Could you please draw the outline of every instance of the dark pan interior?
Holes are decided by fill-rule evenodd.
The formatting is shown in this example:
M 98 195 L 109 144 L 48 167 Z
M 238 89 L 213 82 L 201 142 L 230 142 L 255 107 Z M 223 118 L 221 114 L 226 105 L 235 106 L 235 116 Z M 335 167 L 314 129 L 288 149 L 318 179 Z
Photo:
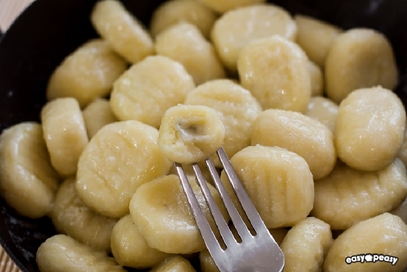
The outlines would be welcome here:
M 89 21 L 89 15 L 95 0 L 37 0 L 22 14 L 4 35 L 0 43 L 0 131 L 14 124 L 24 121 L 39 121 L 39 112 L 45 101 L 45 90 L 48 78 L 55 67 L 61 62 L 63 58 L 88 39 L 97 36 Z M 294 14 L 298 13 L 307 14 L 327 21 L 347 29 L 353 27 L 371 27 L 383 32 L 390 40 L 395 50 L 400 73 L 400 83 L 396 91 L 406 106 L 407 99 L 407 36 L 404 29 L 407 24 L 407 5 L 405 0 L 343 0 L 337 1 L 315 0 L 274 0 L 273 2 L 285 8 Z M 35 254 L 38 247 L 46 238 L 55 233 L 54 229 L 49 219 L 30 220 L 17 214 L 0 198 L 0 241 L 2 245 L 22 270 L 31 272 L 38 271 L 35 261 Z M 151 13 L 162 1 L 156 0 L 122 0 L 127 8 L 145 24 L 148 25 Z

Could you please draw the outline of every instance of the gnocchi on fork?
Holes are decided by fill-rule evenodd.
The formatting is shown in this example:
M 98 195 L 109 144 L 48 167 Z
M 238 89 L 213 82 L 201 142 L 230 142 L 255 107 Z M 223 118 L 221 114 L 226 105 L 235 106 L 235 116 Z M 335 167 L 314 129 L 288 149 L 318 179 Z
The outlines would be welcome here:
M 219 208 L 216 204 L 208 188 L 204 177 L 199 167 L 195 162 L 192 166 L 197 182 L 201 188 L 217 227 L 217 230 L 212 230 L 205 215 L 201 209 L 186 175 L 185 171 L 180 163 L 175 163 L 176 169 L 183 188 L 186 195 L 194 217 L 208 250 L 219 270 L 224 272 L 243 271 L 249 271 L 280 272 L 283 270 L 285 261 L 283 252 L 270 233 L 253 204 L 236 174 L 222 146 L 216 152 L 238 199 L 251 225 L 247 225 L 235 206 L 222 183 L 215 167 L 210 158 L 205 161 L 214 183 L 221 197 L 230 216 L 233 225 L 236 230 L 236 234 L 234 234 L 222 215 Z M 218 230 L 222 241 L 218 240 L 215 234 Z

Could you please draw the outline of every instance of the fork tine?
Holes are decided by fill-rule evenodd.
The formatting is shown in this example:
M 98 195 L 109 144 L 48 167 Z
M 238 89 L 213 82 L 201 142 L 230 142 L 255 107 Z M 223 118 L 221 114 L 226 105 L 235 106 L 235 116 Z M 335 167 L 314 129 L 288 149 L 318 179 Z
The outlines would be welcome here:
M 222 238 L 226 245 L 227 248 L 233 243 L 237 243 L 228 225 L 212 195 L 207 185 L 204 177 L 198 165 L 194 163 L 192 166 L 199 185 L 201 187 L 202 191 L 210 210 L 214 220 L 217 226 Z
M 183 169 L 181 164 L 177 163 L 174 163 L 176 168 L 177 173 L 190 206 L 197 225 L 200 231 L 202 236 L 204 237 L 204 241 L 208 249 L 211 249 L 210 254 L 218 254 L 222 250 L 215 235 L 210 226 L 205 215 L 201 209 L 197 199 L 194 193 L 187 177 Z
M 217 189 L 219 192 L 227 210 L 236 229 L 240 237 L 242 238 L 245 236 L 250 234 L 250 232 L 241 216 L 240 215 L 236 207 L 226 190 L 221 180 L 220 179 L 215 167 L 210 159 L 206 159 L 206 163 L 211 174 L 213 180 Z
M 224 170 L 228 178 L 231 183 L 235 193 L 238 198 L 241 205 L 246 214 L 246 215 L 255 231 L 257 232 L 260 230 L 267 230 L 267 227 L 265 225 L 253 203 L 248 195 L 229 160 L 222 146 L 217 152 L 219 158 L 224 168 Z

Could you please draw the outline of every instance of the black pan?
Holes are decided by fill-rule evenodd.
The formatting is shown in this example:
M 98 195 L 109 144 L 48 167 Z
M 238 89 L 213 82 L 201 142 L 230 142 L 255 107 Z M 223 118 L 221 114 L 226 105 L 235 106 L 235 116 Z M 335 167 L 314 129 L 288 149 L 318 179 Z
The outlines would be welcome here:
M 14 124 L 24 121 L 39 121 L 39 112 L 45 101 L 45 90 L 48 78 L 55 67 L 61 62 L 63 58 L 88 39 L 97 36 L 90 23 L 89 16 L 92 7 L 96 0 L 37 0 L 21 15 L 3 36 L 0 42 L 0 131 Z M 353 27 L 371 27 L 383 32 L 391 41 L 395 51 L 400 74 L 400 83 L 396 90 L 403 103 L 407 106 L 407 2 L 403 0 L 340 0 L 336 1 L 316 0 L 274 0 L 273 2 L 285 8 L 293 13 L 301 13 L 317 17 L 347 29 Z M 49 219 L 30 220 L 17 214 L 0 198 L 0 243 L 23 271 L 38 271 L 35 261 L 35 254 L 38 247 L 46 238 L 55 233 L 54 229 Z M 156 0 L 122 0 L 126 7 L 147 26 L 152 12 L 162 1 Z

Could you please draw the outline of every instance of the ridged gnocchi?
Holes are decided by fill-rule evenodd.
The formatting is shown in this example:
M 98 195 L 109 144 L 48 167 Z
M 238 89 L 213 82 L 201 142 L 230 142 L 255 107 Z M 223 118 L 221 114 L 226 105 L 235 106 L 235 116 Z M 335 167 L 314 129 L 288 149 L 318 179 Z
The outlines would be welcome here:
M 134 223 L 131 215 L 127 214 L 119 220 L 112 230 L 111 237 L 111 242 L 112 254 L 118 263 L 123 266 L 141 269 L 144 268 L 149 268 L 159 264 L 171 256 L 171 255 L 152 248 L 148 245 L 144 237 L 140 232 Z
M 174 24 L 184 21 L 196 25 L 204 36 L 205 38 L 209 39 L 211 30 L 214 23 L 218 17 L 217 13 L 199 1 L 181 0 L 170 0 L 162 3 L 153 12 L 150 25 L 150 31 L 153 37 L 156 37 L 161 31 Z
M 115 219 L 103 216 L 86 206 L 76 193 L 75 184 L 75 178 L 71 177 L 62 182 L 55 197 L 52 208 L 48 215 L 50 217 L 55 228 L 58 233 L 65 234 L 84 244 L 88 245 L 96 249 L 110 253 L 111 249 L 110 242 L 110 238 L 113 228 L 118 221 Z
M 114 50 L 130 63 L 135 63 L 150 55 L 154 55 L 154 42 L 151 36 L 146 29 L 124 6 L 120 1 L 114 0 L 103 0 L 96 2 L 89 18 L 94 28 L 103 39 L 107 41 Z
M 51 164 L 49 154 L 43 136 L 42 126 L 34 122 L 24 122 L 8 128 L 1 133 L 0 140 L 0 191 L 1 197 L 5 199 L 7 203 L 22 215 L 32 218 L 39 218 L 44 216 L 51 210 L 55 195 L 58 189 L 59 183 L 59 176 Z
M 361 171 L 353 169 L 342 163 L 338 163 L 330 175 L 323 179 L 315 181 L 315 198 L 314 207 L 311 213 L 314 216 L 330 224 L 331 228 L 337 230 L 344 230 L 361 221 L 394 209 L 407 197 L 407 183 L 406 170 L 404 165 L 398 158 L 394 162 L 382 170 L 373 172 Z
M 104 39 L 93 39 L 82 45 L 64 59 L 60 64 L 53 72 L 49 79 L 46 92 L 47 99 L 50 100 L 63 97 L 72 97 L 76 98 L 82 108 L 89 104 L 93 99 L 107 96 L 110 92 L 114 82 L 127 68 L 127 62 L 118 55 Z
M 253 122 L 262 109 L 259 103 L 250 92 L 239 84 L 229 79 L 213 80 L 198 86 L 189 93 L 185 99 L 184 104 L 189 105 L 202 105 L 215 109 L 219 115 L 225 128 L 225 132 L 224 141 L 222 146 L 229 157 L 232 157 L 236 152 L 249 145 Z M 219 160 L 214 159 L 216 165 L 220 166 Z
M 83 150 L 89 141 L 86 129 L 84 118 L 78 102 L 75 98 L 69 97 L 60 98 L 49 101 L 41 110 L 41 119 L 44 139 L 50 156 L 52 166 L 54 167 L 61 176 L 68 177 L 76 174 L 78 161 Z
M 270 147 L 258 145 L 247 147 L 236 153 L 230 160 L 238 176 L 262 218 L 268 228 L 277 228 L 291 226 L 306 218 L 312 209 L 314 200 L 314 184 L 311 172 L 305 160 L 298 155 L 285 149 L 277 147 Z M 224 172 L 222 172 L 221 177 L 223 184 L 232 192 L 231 186 Z M 230 193 L 235 202 L 237 207 L 241 209 L 237 201 L 236 196 Z
M 269 37 L 273 35 L 279 35 L 290 40 L 294 40 L 296 35 L 296 25 L 290 14 L 282 8 L 271 4 L 263 4 L 261 5 L 253 5 L 237 8 L 223 14 L 219 19 L 215 21 L 211 34 L 211 39 L 218 53 L 220 58 L 227 69 L 232 72 L 236 72 L 239 55 L 241 51 L 245 46 L 258 39 Z M 229 2 L 238 3 L 234 0 Z M 223 1 L 215 0 L 218 3 Z
M 269 37 L 255 40 L 243 48 L 240 53 L 237 63 L 237 68 L 241 84 L 245 88 L 251 91 L 260 103 L 263 109 L 276 108 L 301 112 L 305 111 L 311 95 L 311 79 L 309 70 L 307 57 L 303 51 L 298 45 L 291 41 L 278 35 L 274 35 Z
M 206 106 L 196 105 L 179 105 L 170 108 L 165 112 L 159 129 L 158 144 L 161 152 L 169 159 L 175 162 L 186 164 L 199 162 L 208 158 L 220 148 L 223 143 L 225 135 L 225 128 L 221 119 L 216 110 Z
M 125 272 L 126 270 L 116 263 L 115 259 L 109 256 L 106 252 L 97 250 L 79 242 L 69 236 L 62 234 L 58 234 L 49 238 L 40 245 L 36 254 L 36 261 L 41 272 L 81 272 L 85 271 L 94 272 Z
M 315 180 L 325 177 L 331 172 L 335 165 L 337 160 L 336 151 L 334 144 L 334 138 L 331 130 L 320 122 L 305 115 L 297 112 L 277 109 L 268 109 L 259 114 L 253 123 L 253 127 L 251 135 L 251 144 L 254 145 L 258 144 L 268 146 L 278 146 L 294 152 L 303 157 L 309 166 Z
M 76 185 L 77 193 L 84 203 L 101 214 L 110 217 L 119 218 L 125 215 L 129 212 L 129 204 L 132 197 L 139 186 L 159 176 L 167 174 L 171 166 L 171 162 L 161 153 L 157 144 L 158 134 L 158 130 L 148 125 L 134 120 L 113 123 L 105 126 L 97 132 L 86 147 L 79 158 Z
M 195 88 L 195 83 L 191 75 L 187 72 L 182 64 L 167 57 L 156 55 L 150 56 L 137 63 L 132 66 L 117 79 L 112 90 L 110 101 L 112 110 L 119 120 L 137 120 L 157 128 L 159 127 L 164 112 L 169 108 L 183 102 L 187 94 Z
M 156 40 L 155 47 L 157 54 L 166 56 L 181 63 L 185 68 L 188 73 L 192 76 L 196 85 L 199 85 L 205 82 L 213 79 L 224 78 L 226 74 L 223 66 L 219 59 L 214 47 L 211 42 L 207 41 L 198 28 L 193 24 L 182 22 L 167 28 L 157 35 Z

